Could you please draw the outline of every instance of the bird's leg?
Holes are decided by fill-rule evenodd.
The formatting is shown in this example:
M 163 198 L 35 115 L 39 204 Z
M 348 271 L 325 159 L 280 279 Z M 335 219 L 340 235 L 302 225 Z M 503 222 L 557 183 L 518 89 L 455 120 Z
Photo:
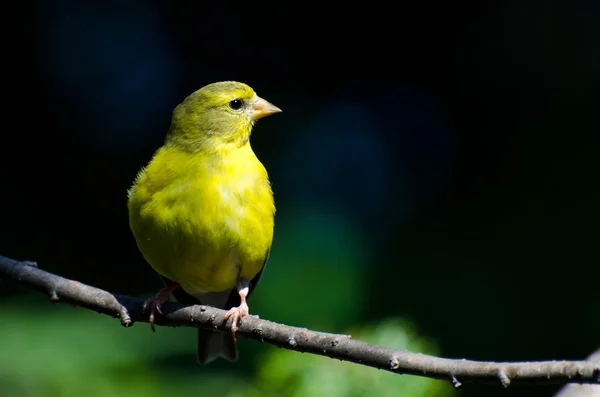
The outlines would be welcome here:
M 223 318 L 222 323 L 225 323 L 231 316 L 232 322 L 231 329 L 234 341 L 236 337 L 235 334 L 238 328 L 238 324 L 242 318 L 249 314 L 249 308 L 247 304 L 246 299 L 249 293 L 249 282 L 241 277 L 237 284 L 237 290 L 240 297 L 241 302 L 239 306 L 231 308 L 225 315 Z
M 162 315 L 162 304 L 169 302 L 171 291 L 181 286 L 176 283 L 170 283 L 158 291 L 155 295 L 150 298 L 144 303 L 143 310 L 145 311 L 150 307 L 150 312 L 149 321 L 152 331 L 155 331 L 154 325 L 155 317 L 157 312 Z

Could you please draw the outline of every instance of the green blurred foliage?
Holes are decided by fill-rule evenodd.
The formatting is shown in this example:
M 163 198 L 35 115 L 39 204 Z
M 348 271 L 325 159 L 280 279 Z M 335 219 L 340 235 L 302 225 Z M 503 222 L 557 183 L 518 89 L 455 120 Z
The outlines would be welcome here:
M 155 335 L 144 323 L 128 329 L 121 328 L 116 320 L 85 310 L 64 305 L 50 306 L 45 302 L 41 305 L 21 300 L 15 300 L 0 308 L 0 317 L 7 321 L 0 322 L 0 397 L 66 397 L 83 395 L 91 397 L 128 395 L 149 397 L 169 395 L 174 396 L 186 396 L 199 385 L 222 395 L 231 384 L 232 377 L 209 374 L 200 370 L 194 373 L 182 371 L 166 371 L 156 366 L 160 361 L 178 353 L 189 355 L 189 361 L 194 362 L 193 347 L 196 331 L 192 329 L 160 327 Z

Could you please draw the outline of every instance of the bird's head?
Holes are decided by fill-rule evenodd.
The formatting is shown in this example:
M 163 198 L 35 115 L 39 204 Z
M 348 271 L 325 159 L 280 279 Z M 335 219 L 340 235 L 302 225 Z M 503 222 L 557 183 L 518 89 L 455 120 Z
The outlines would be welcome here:
M 280 109 L 256 95 L 253 89 L 246 84 L 230 81 L 224 81 L 207 85 L 188 96 L 182 103 L 175 108 L 167 141 L 189 151 L 195 151 L 214 148 L 219 149 L 227 147 L 239 147 L 247 144 L 252 127 L 258 119 L 281 111 Z

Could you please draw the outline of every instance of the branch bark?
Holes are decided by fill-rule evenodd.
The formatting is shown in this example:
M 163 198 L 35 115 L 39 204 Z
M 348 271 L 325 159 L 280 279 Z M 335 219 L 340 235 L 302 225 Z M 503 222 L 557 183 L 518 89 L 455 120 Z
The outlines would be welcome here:
M 252 317 L 245 317 L 235 335 L 293 350 L 320 355 L 364 365 L 400 374 L 408 374 L 450 381 L 457 389 L 468 383 L 495 384 L 507 387 L 514 385 L 583 383 L 600 384 L 600 363 L 588 361 L 491 362 L 473 361 L 462 359 L 448 359 L 382 347 L 355 340 L 349 336 L 319 332 L 290 326 Z M 47 294 L 53 303 L 66 302 L 118 318 L 123 326 L 129 327 L 135 322 L 148 322 L 148 314 L 143 311 L 143 301 L 136 298 L 115 294 L 43 271 L 33 262 L 20 262 L 0 255 L 0 277 L 16 282 L 25 287 Z M 207 306 L 170 303 L 163 306 L 164 315 L 157 318 L 157 325 L 200 327 L 222 332 L 230 332 L 229 324 L 221 324 L 225 311 Z

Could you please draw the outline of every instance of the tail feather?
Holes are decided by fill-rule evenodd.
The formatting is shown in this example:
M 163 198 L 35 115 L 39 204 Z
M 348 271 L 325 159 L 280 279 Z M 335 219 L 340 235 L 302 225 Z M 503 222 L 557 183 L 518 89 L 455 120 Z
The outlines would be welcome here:
M 218 332 L 213 332 L 209 330 L 198 329 L 197 361 L 201 364 L 207 364 L 219 357 L 222 357 L 233 362 L 237 361 L 238 355 L 236 345 L 232 335 Z
M 222 357 L 232 362 L 237 361 L 238 357 L 236 343 L 231 334 L 216 332 L 210 330 L 198 329 L 197 361 L 201 364 L 207 364 L 213 361 L 218 357 Z M 178 302 L 185 304 L 204 304 L 214 307 L 228 309 L 235 305 L 239 305 L 239 295 L 236 290 L 205 294 L 195 297 L 188 294 L 180 287 L 172 291 L 172 294 Z M 161 278 L 165 284 L 173 282 L 165 277 L 161 276 Z

